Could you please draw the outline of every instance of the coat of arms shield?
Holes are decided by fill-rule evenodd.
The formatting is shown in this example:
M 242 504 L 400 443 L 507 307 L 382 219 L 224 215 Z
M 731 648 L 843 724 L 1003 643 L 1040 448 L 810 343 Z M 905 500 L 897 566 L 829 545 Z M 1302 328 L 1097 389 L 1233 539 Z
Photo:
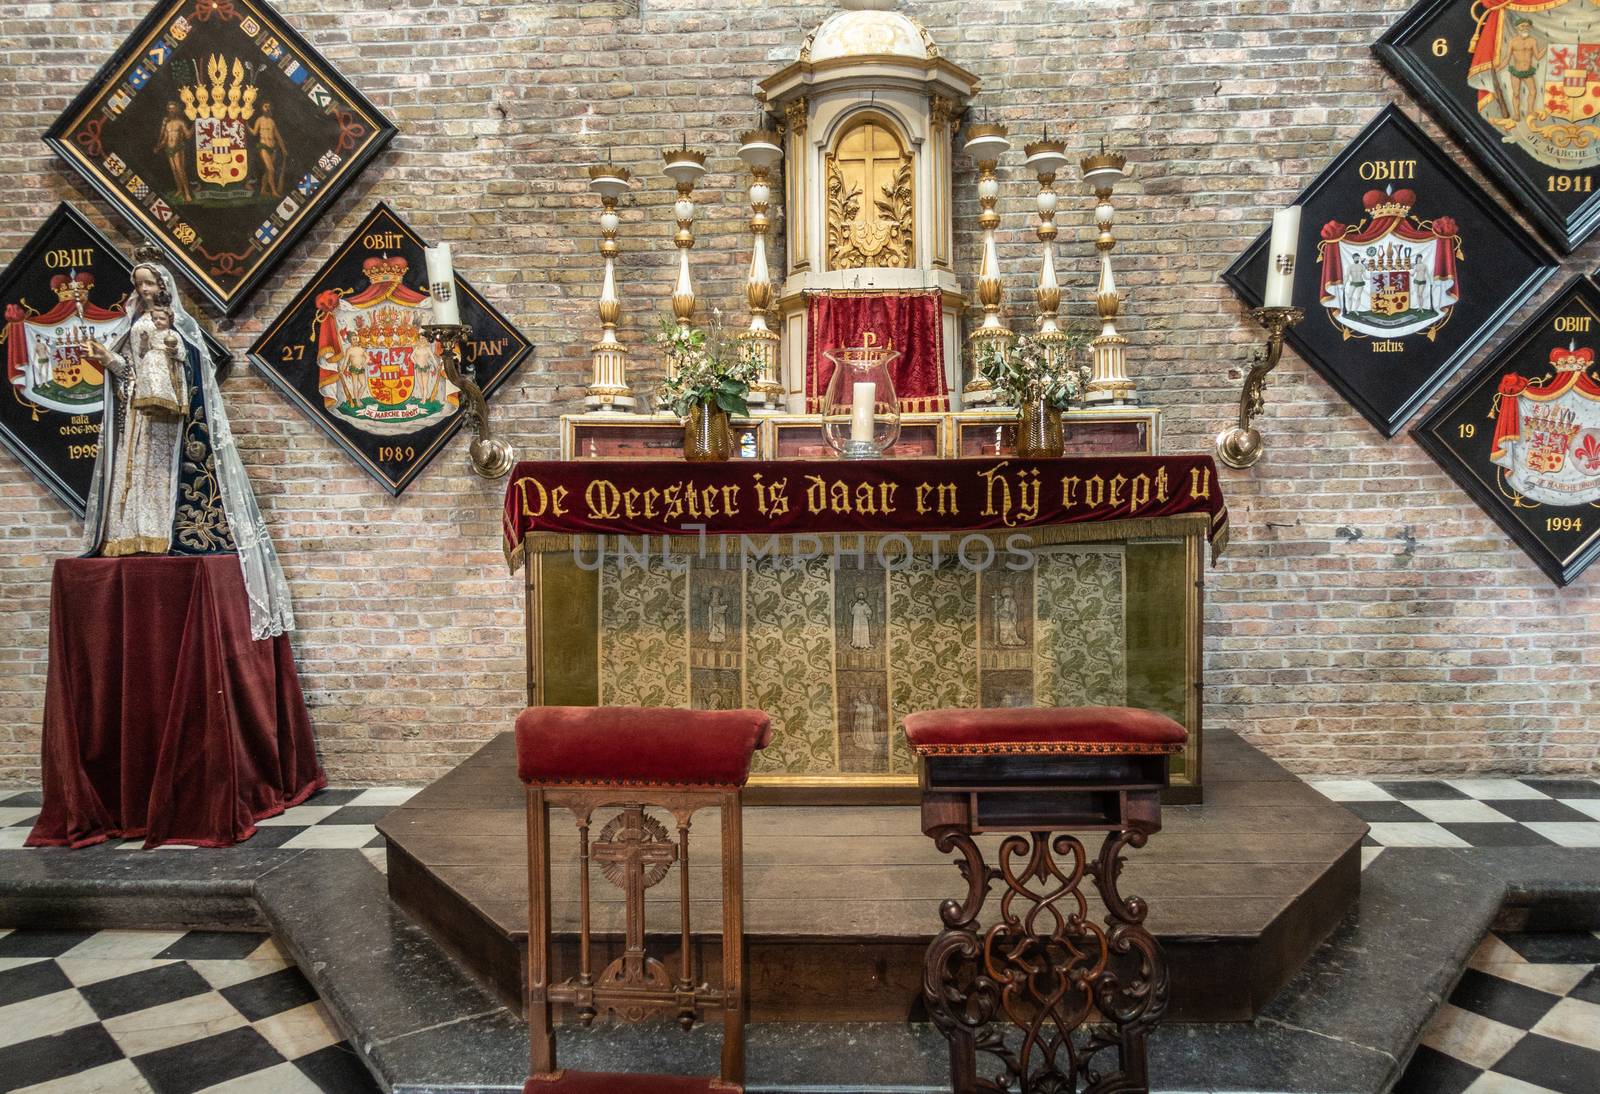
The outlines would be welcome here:
M 262 374 L 391 494 L 399 495 L 430 463 L 466 420 L 459 388 L 447 377 L 445 363 L 424 330 L 433 320 L 433 298 L 426 277 L 424 242 L 389 206 L 379 203 L 352 231 L 336 251 L 254 343 L 248 352 Z M 508 380 L 530 351 L 530 344 L 514 326 L 458 274 L 455 287 L 462 322 L 469 330 L 462 363 L 489 400 Z

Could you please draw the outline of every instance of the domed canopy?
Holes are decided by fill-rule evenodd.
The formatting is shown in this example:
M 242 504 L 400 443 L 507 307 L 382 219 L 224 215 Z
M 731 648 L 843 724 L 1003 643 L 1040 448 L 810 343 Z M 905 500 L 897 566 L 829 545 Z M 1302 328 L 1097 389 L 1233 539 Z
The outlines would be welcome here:
M 896 0 L 843 0 L 842 6 L 846 9 L 831 16 L 811 35 L 801 53 L 800 61 L 813 63 L 840 58 L 867 56 L 901 56 L 922 59 L 938 57 L 938 50 L 925 30 L 911 18 L 892 10 Z

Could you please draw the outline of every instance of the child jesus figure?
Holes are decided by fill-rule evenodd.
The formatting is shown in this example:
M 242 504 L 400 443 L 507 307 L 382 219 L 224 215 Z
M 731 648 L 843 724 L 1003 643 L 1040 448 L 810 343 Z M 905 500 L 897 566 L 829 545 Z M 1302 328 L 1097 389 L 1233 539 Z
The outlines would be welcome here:
M 182 414 L 185 392 L 184 378 L 177 353 L 177 337 L 172 331 L 172 310 L 158 302 L 133 328 L 138 340 L 132 404 L 135 411 L 151 411 L 176 417 Z

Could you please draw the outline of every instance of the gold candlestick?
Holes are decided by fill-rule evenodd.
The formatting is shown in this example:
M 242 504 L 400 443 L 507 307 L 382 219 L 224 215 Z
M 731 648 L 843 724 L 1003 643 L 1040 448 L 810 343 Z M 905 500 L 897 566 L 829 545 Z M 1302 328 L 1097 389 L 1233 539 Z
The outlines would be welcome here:
M 1059 232 L 1054 221 L 1059 198 L 1054 189 L 1056 174 L 1069 163 L 1063 141 L 1052 141 L 1047 138 L 1025 145 L 1026 164 L 1035 170 L 1040 187 L 1037 199 L 1039 218 L 1036 233 L 1041 245 L 1041 273 L 1036 293 L 1039 337 L 1046 341 L 1060 341 L 1066 338 L 1057 325 L 1061 293 L 1054 264 L 1054 242 Z
M 1011 147 L 1004 124 L 981 124 L 969 128 L 965 150 L 976 159 L 979 170 L 978 194 L 980 207 L 979 225 L 983 233 L 982 259 L 977 284 L 977 297 L 984 310 L 984 317 L 979 328 L 969 336 L 974 364 L 974 376 L 963 389 L 962 399 L 965 404 L 990 403 L 995 397 L 991 385 L 978 371 L 977 362 L 990 348 L 1003 348 L 1013 337 L 1002 316 L 1003 284 L 1000 277 L 995 233 L 1001 219 L 995 208 L 999 193 L 997 169 L 1000 156 Z
M 614 265 L 619 249 L 617 238 L 620 222 L 617 210 L 618 199 L 628 190 L 630 174 L 626 168 L 604 164 L 589 168 L 590 189 L 601 198 L 603 209 L 600 219 L 601 236 L 600 251 L 604 259 L 604 274 L 598 309 L 603 328 L 601 338 L 592 348 L 592 381 L 585 392 L 585 404 L 591 412 L 631 409 L 636 403 L 626 380 L 626 348 L 617 339 L 616 328 L 620 318 L 620 301 L 616 288 Z
M 1265 348 L 1257 346 L 1252 353 L 1252 364 L 1241 392 L 1237 424 L 1225 429 L 1216 436 L 1217 456 L 1228 466 L 1241 469 L 1250 467 L 1258 460 L 1264 449 L 1264 439 L 1251 422 L 1264 410 L 1264 390 L 1267 376 L 1277 365 L 1281 357 L 1286 329 L 1304 319 L 1304 311 L 1297 307 L 1264 307 L 1251 310 L 1251 317 L 1269 333 Z
M 477 435 L 470 444 L 469 454 L 473 470 L 484 478 L 496 478 L 506 476 L 514 463 L 514 449 L 505 440 L 491 436 L 486 398 L 476 382 L 470 365 L 463 369 L 462 363 L 463 349 L 471 329 L 461 324 L 438 325 L 428 324 L 421 328 L 424 338 L 438 347 L 447 379 L 460 390 L 464 401 L 463 411 L 467 425 L 476 429 Z
M 677 228 L 673 241 L 679 252 L 679 269 L 676 284 L 671 296 L 672 308 L 679 327 L 685 329 L 691 327 L 695 310 L 695 296 L 690 275 L 689 252 L 694 243 L 692 228 L 696 208 L 690 197 L 695 184 L 705 173 L 706 152 L 688 149 L 685 141 L 684 147 L 677 150 L 668 149 L 664 154 L 665 172 L 675 183 L 678 195 L 673 207 Z
M 1114 214 L 1111 198 L 1115 187 L 1124 177 L 1125 158 L 1121 154 L 1105 152 L 1103 145 L 1101 152 L 1084 158 L 1081 164 L 1084 181 L 1094 190 L 1097 200 L 1095 218 L 1099 232 L 1095 245 L 1101 260 L 1096 297 L 1097 311 L 1102 324 L 1101 334 L 1091 341 L 1092 369 L 1085 398 L 1090 403 L 1124 403 L 1131 399 L 1136 386 L 1126 373 L 1125 348 L 1129 341 L 1117 332 L 1115 324 L 1122 297 L 1115 283 L 1110 255 L 1117 241 L 1112 233 Z
M 754 412 L 776 413 L 785 410 L 783 386 L 778 377 L 778 357 L 779 335 L 768 328 L 767 315 L 772 305 L 774 292 L 767 260 L 766 239 L 770 224 L 767 216 L 771 198 L 770 172 L 783 156 L 778 134 L 774 130 L 760 129 L 743 134 L 738 154 L 751 171 L 750 197 L 752 209 L 750 227 L 753 242 L 751 262 L 747 279 L 746 294 L 750 315 L 748 328 L 739 335 L 739 340 L 753 347 L 761 363 L 760 374 L 751 387 L 748 403 Z

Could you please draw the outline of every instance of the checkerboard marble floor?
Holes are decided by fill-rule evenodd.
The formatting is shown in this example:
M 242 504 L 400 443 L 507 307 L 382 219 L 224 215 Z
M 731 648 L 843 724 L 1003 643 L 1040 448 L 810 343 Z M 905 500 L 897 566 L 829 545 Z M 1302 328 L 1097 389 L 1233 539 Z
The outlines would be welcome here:
M 226 1091 L 235 1094 L 299 1094 L 319 1091 L 361 1094 L 380 1090 L 339 1033 L 313 988 L 267 935 L 257 933 L 156 931 L 0 931 L 0 1091 L 142 1094 L 192 1094 L 199 1091 Z
M 309 985 L 265 937 L 202 932 L 0 932 L 0 1088 L 65 1091 L 364 1091 L 376 1089 L 349 1049 L 342 1045 Z M 1600 1094 L 1600 935 L 1504 934 L 1485 939 L 1454 994 L 1432 1021 L 1397 1092 L 1419 1094 Z M 1368 821 L 1363 867 L 1391 846 L 1449 848 L 1547 846 L 1600 848 L 1600 779 L 1483 778 L 1394 781 L 1313 778 L 1310 785 Z M 359 849 L 382 870 L 384 850 L 374 823 L 417 791 L 393 787 L 325 790 L 280 816 L 262 821 L 248 845 L 303 849 Z M 40 809 L 39 791 L 0 791 L 0 850 L 20 848 Z M 143 841 L 128 840 L 119 849 L 140 850 Z
M 1369 824 L 1370 831 L 1364 841 L 1364 866 L 1387 847 L 1437 847 L 1446 848 L 1552 846 L 1600 849 L 1600 780 L 1577 778 L 1477 779 L 1378 781 L 1350 779 L 1311 779 L 1310 784 L 1325 796 L 1346 806 Z M 1598 1077 L 1592 1091 L 1600 1092 Z
M 1488 935 L 1473 956 L 1459 984 L 1425 1030 L 1419 1046 L 1394 1094 L 1593 1094 L 1600 1089 L 1600 934 L 1502 933 Z
M 373 825 L 387 813 L 417 793 L 416 788 L 386 787 L 363 789 L 324 789 L 303 803 L 283 813 L 257 822 L 257 832 L 241 846 L 292 849 L 362 849 L 380 870 L 383 866 L 383 838 Z M 0 850 L 21 848 L 40 811 L 41 791 L 0 791 Z M 118 849 L 135 851 L 144 849 L 142 839 L 119 841 Z M 188 845 L 172 844 L 153 849 L 159 851 L 196 850 Z
M 1485 778 L 1436 780 L 1376 781 L 1353 779 L 1312 779 L 1309 784 L 1331 799 L 1340 802 L 1369 823 L 1368 860 L 1385 847 L 1449 847 L 1559 846 L 1600 848 L 1600 779 Z M 362 849 L 381 864 L 383 840 L 373 826 L 383 815 L 415 794 L 416 788 L 382 787 L 365 789 L 327 789 L 281 815 L 261 821 L 247 846 L 295 849 Z M 21 847 L 40 809 L 40 791 L 0 791 L 0 850 Z M 121 849 L 142 850 L 142 840 L 120 842 Z M 186 850 L 176 845 L 157 850 Z

